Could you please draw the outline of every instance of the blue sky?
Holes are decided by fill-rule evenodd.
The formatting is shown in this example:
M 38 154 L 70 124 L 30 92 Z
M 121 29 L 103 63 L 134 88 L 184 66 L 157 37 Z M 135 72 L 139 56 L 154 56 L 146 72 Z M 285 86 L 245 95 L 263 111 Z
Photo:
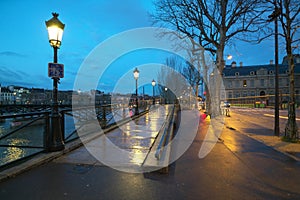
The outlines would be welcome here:
M 60 14 L 59 19 L 66 24 L 61 48 L 58 53 L 58 62 L 65 64 L 65 78 L 62 79 L 58 89 L 64 90 L 73 89 L 74 80 L 78 70 L 83 61 L 96 46 L 110 37 L 121 32 L 131 29 L 152 26 L 148 13 L 153 11 L 153 7 L 151 1 L 137 0 L 87 0 L 83 1 L 65 0 L 2 0 L 0 3 L 0 43 L 0 83 L 5 86 L 10 85 L 18 85 L 28 87 L 52 88 L 52 80 L 47 77 L 47 64 L 53 60 L 53 49 L 49 46 L 47 31 L 44 22 L 52 17 L 51 12 L 57 12 Z M 242 62 L 246 65 L 267 64 L 269 60 L 274 59 L 273 41 L 267 41 L 260 45 L 251 45 L 244 43 L 236 42 L 236 47 L 226 50 L 225 54 L 232 54 L 236 62 Z M 113 63 L 120 66 L 120 70 L 111 71 L 107 79 L 102 80 L 103 90 L 109 91 L 114 78 L 121 76 L 124 71 L 144 63 L 163 63 L 164 58 L 157 56 L 139 56 L 135 55 L 127 58 L 119 60 Z M 156 78 L 156 71 L 151 74 L 146 74 L 150 77 Z M 283 56 L 284 55 L 280 55 L 280 63 Z

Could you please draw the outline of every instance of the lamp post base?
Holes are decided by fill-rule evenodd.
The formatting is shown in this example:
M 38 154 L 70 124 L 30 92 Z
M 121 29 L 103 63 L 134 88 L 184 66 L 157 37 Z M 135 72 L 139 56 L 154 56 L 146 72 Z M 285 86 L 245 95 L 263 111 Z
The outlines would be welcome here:
M 48 152 L 59 151 L 64 149 L 65 148 L 61 129 L 60 116 L 59 114 L 54 114 L 50 115 L 50 122 L 49 127 L 48 142 L 47 147 L 46 147 Z

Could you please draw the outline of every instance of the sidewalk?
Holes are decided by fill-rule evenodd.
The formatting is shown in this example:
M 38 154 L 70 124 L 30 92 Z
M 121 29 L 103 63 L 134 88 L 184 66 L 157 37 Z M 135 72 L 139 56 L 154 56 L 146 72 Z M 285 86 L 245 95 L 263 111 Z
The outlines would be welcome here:
M 83 147 L 79 147 L 83 145 L 79 139 L 69 144 L 67 144 L 65 150 L 57 152 L 49 153 L 43 153 L 38 155 L 27 161 L 16 166 L 0 172 L 0 182 L 8 178 L 13 177 L 26 171 L 41 165 L 50 161 L 57 158 L 56 162 L 66 162 L 72 164 L 79 164 L 77 163 L 86 164 L 95 164 L 95 157 L 89 157 L 89 152 Z M 290 143 L 282 141 L 281 137 L 273 136 L 272 133 L 266 134 L 266 130 L 258 130 L 249 132 L 236 129 L 236 120 L 237 118 L 236 113 L 231 111 L 231 117 L 225 117 L 226 121 L 224 128 L 233 129 L 241 134 L 245 135 L 254 139 L 265 145 L 266 145 L 280 152 L 296 161 L 300 161 L 300 143 Z M 97 165 L 102 166 L 104 165 L 101 163 L 97 162 Z M 91 141 L 88 140 L 84 142 Z
M 226 123 L 222 135 L 236 142 L 235 145 L 242 147 L 241 152 L 246 154 L 238 156 L 219 140 L 212 150 L 205 158 L 199 159 L 199 150 L 201 146 L 210 122 L 202 123 L 192 144 L 182 156 L 174 163 L 170 165 L 170 170 L 168 174 L 162 174 L 157 172 L 145 173 L 131 173 L 121 172 L 106 166 L 98 161 L 83 147 L 75 150 L 56 159 L 0 183 L 0 199 L 22 199 L 20 198 L 49 200 L 56 199 L 124 199 L 136 199 L 140 200 L 157 199 L 189 199 L 193 200 L 204 199 L 283 199 L 289 194 L 289 198 L 298 199 L 300 195 L 296 183 L 299 179 L 299 167 L 293 162 L 287 162 L 285 156 L 248 137 L 246 133 L 229 130 L 230 126 L 235 127 L 234 113 Z M 293 187 L 287 185 L 283 177 L 287 174 L 291 175 L 288 180 Z M 272 171 L 265 169 L 266 164 L 273 166 Z M 256 148 L 260 156 L 252 152 Z M 253 171 L 252 164 L 258 165 Z M 275 176 L 274 181 L 268 181 Z M 243 138 L 242 143 L 237 139 Z
M 297 161 L 300 161 L 300 142 L 298 143 L 294 143 L 286 142 L 281 139 L 283 135 L 282 133 L 278 138 L 278 136 L 274 136 L 272 127 L 268 128 L 270 129 L 261 129 L 257 128 L 257 129 L 253 128 L 250 132 L 243 130 L 244 131 L 236 130 L 240 133 L 248 136 L 266 145 L 275 149 L 276 150 Z M 231 129 L 235 129 L 236 123 L 239 123 L 238 127 L 239 126 L 247 126 L 244 124 L 240 125 L 241 121 L 236 121 L 238 117 L 237 115 L 237 111 L 233 110 L 232 108 L 230 117 L 226 117 L 226 127 Z

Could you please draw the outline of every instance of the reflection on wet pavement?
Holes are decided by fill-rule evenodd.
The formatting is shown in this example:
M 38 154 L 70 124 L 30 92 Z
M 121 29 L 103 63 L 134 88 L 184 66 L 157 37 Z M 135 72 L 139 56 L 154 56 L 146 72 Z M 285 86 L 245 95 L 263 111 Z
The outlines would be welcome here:
M 165 108 L 161 106 L 158 106 L 150 112 L 141 117 L 130 122 L 122 126 L 106 135 L 112 143 L 121 148 L 131 152 L 137 152 L 137 153 L 141 150 L 149 150 L 155 139 L 159 131 L 162 126 L 167 115 L 167 112 Z
M 171 107 L 167 106 L 156 105 L 148 113 L 134 120 L 133 120 L 106 134 L 86 145 L 86 146 L 91 154 L 101 161 L 105 160 L 105 164 L 113 165 L 130 166 L 141 166 L 144 161 L 146 157 L 148 152 L 153 144 L 166 118 Z
M 145 166 L 143 165 L 147 157 L 150 150 L 155 151 L 152 147 L 158 134 L 164 123 L 170 110 L 172 110 L 172 105 L 166 106 L 156 105 L 148 113 L 141 116 L 137 119 L 123 125 L 122 125 L 106 134 L 96 138 L 91 141 L 84 144 L 84 146 L 70 154 L 63 156 L 55 162 L 66 162 L 86 164 L 91 164 L 101 166 L 105 165 L 121 171 L 132 172 L 144 171 L 145 167 L 148 169 L 149 166 Z

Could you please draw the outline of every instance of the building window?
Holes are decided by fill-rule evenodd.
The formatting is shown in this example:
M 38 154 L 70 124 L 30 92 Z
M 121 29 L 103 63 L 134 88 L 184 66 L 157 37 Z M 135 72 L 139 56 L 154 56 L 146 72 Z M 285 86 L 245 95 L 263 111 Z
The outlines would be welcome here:
M 265 91 L 261 91 L 260 94 L 260 96 L 265 96 L 265 94 L 266 96 Z
M 243 80 L 243 87 L 247 87 L 247 80 Z
M 239 87 L 239 81 L 237 79 L 235 82 L 235 87 Z
M 239 72 L 235 72 L 235 76 L 239 76 Z
M 286 82 L 286 86 L 289 86 L 289 79 L 285 79 Z
M 228 88 L 232 88 L 232 81 L 228 81 L 228 85 L 227 86 Z
M 253 87 L 254 87 L 254 80 L 250 80 L 250 86 Z
M 274 79 L 272 77 L 270 80 L 270 86 L 274 86 Z
M 260 80 L 260 85 L 263 86 L 265 86 L 265 80 L 263 79 Z
M 274 72 L 275 71 L 271 70 L 270 69 L 269 74 L 274 74 Z
M 252 71 L 251 70 L 250 75 L 255 75 L 255 73 L 256 72 Z

